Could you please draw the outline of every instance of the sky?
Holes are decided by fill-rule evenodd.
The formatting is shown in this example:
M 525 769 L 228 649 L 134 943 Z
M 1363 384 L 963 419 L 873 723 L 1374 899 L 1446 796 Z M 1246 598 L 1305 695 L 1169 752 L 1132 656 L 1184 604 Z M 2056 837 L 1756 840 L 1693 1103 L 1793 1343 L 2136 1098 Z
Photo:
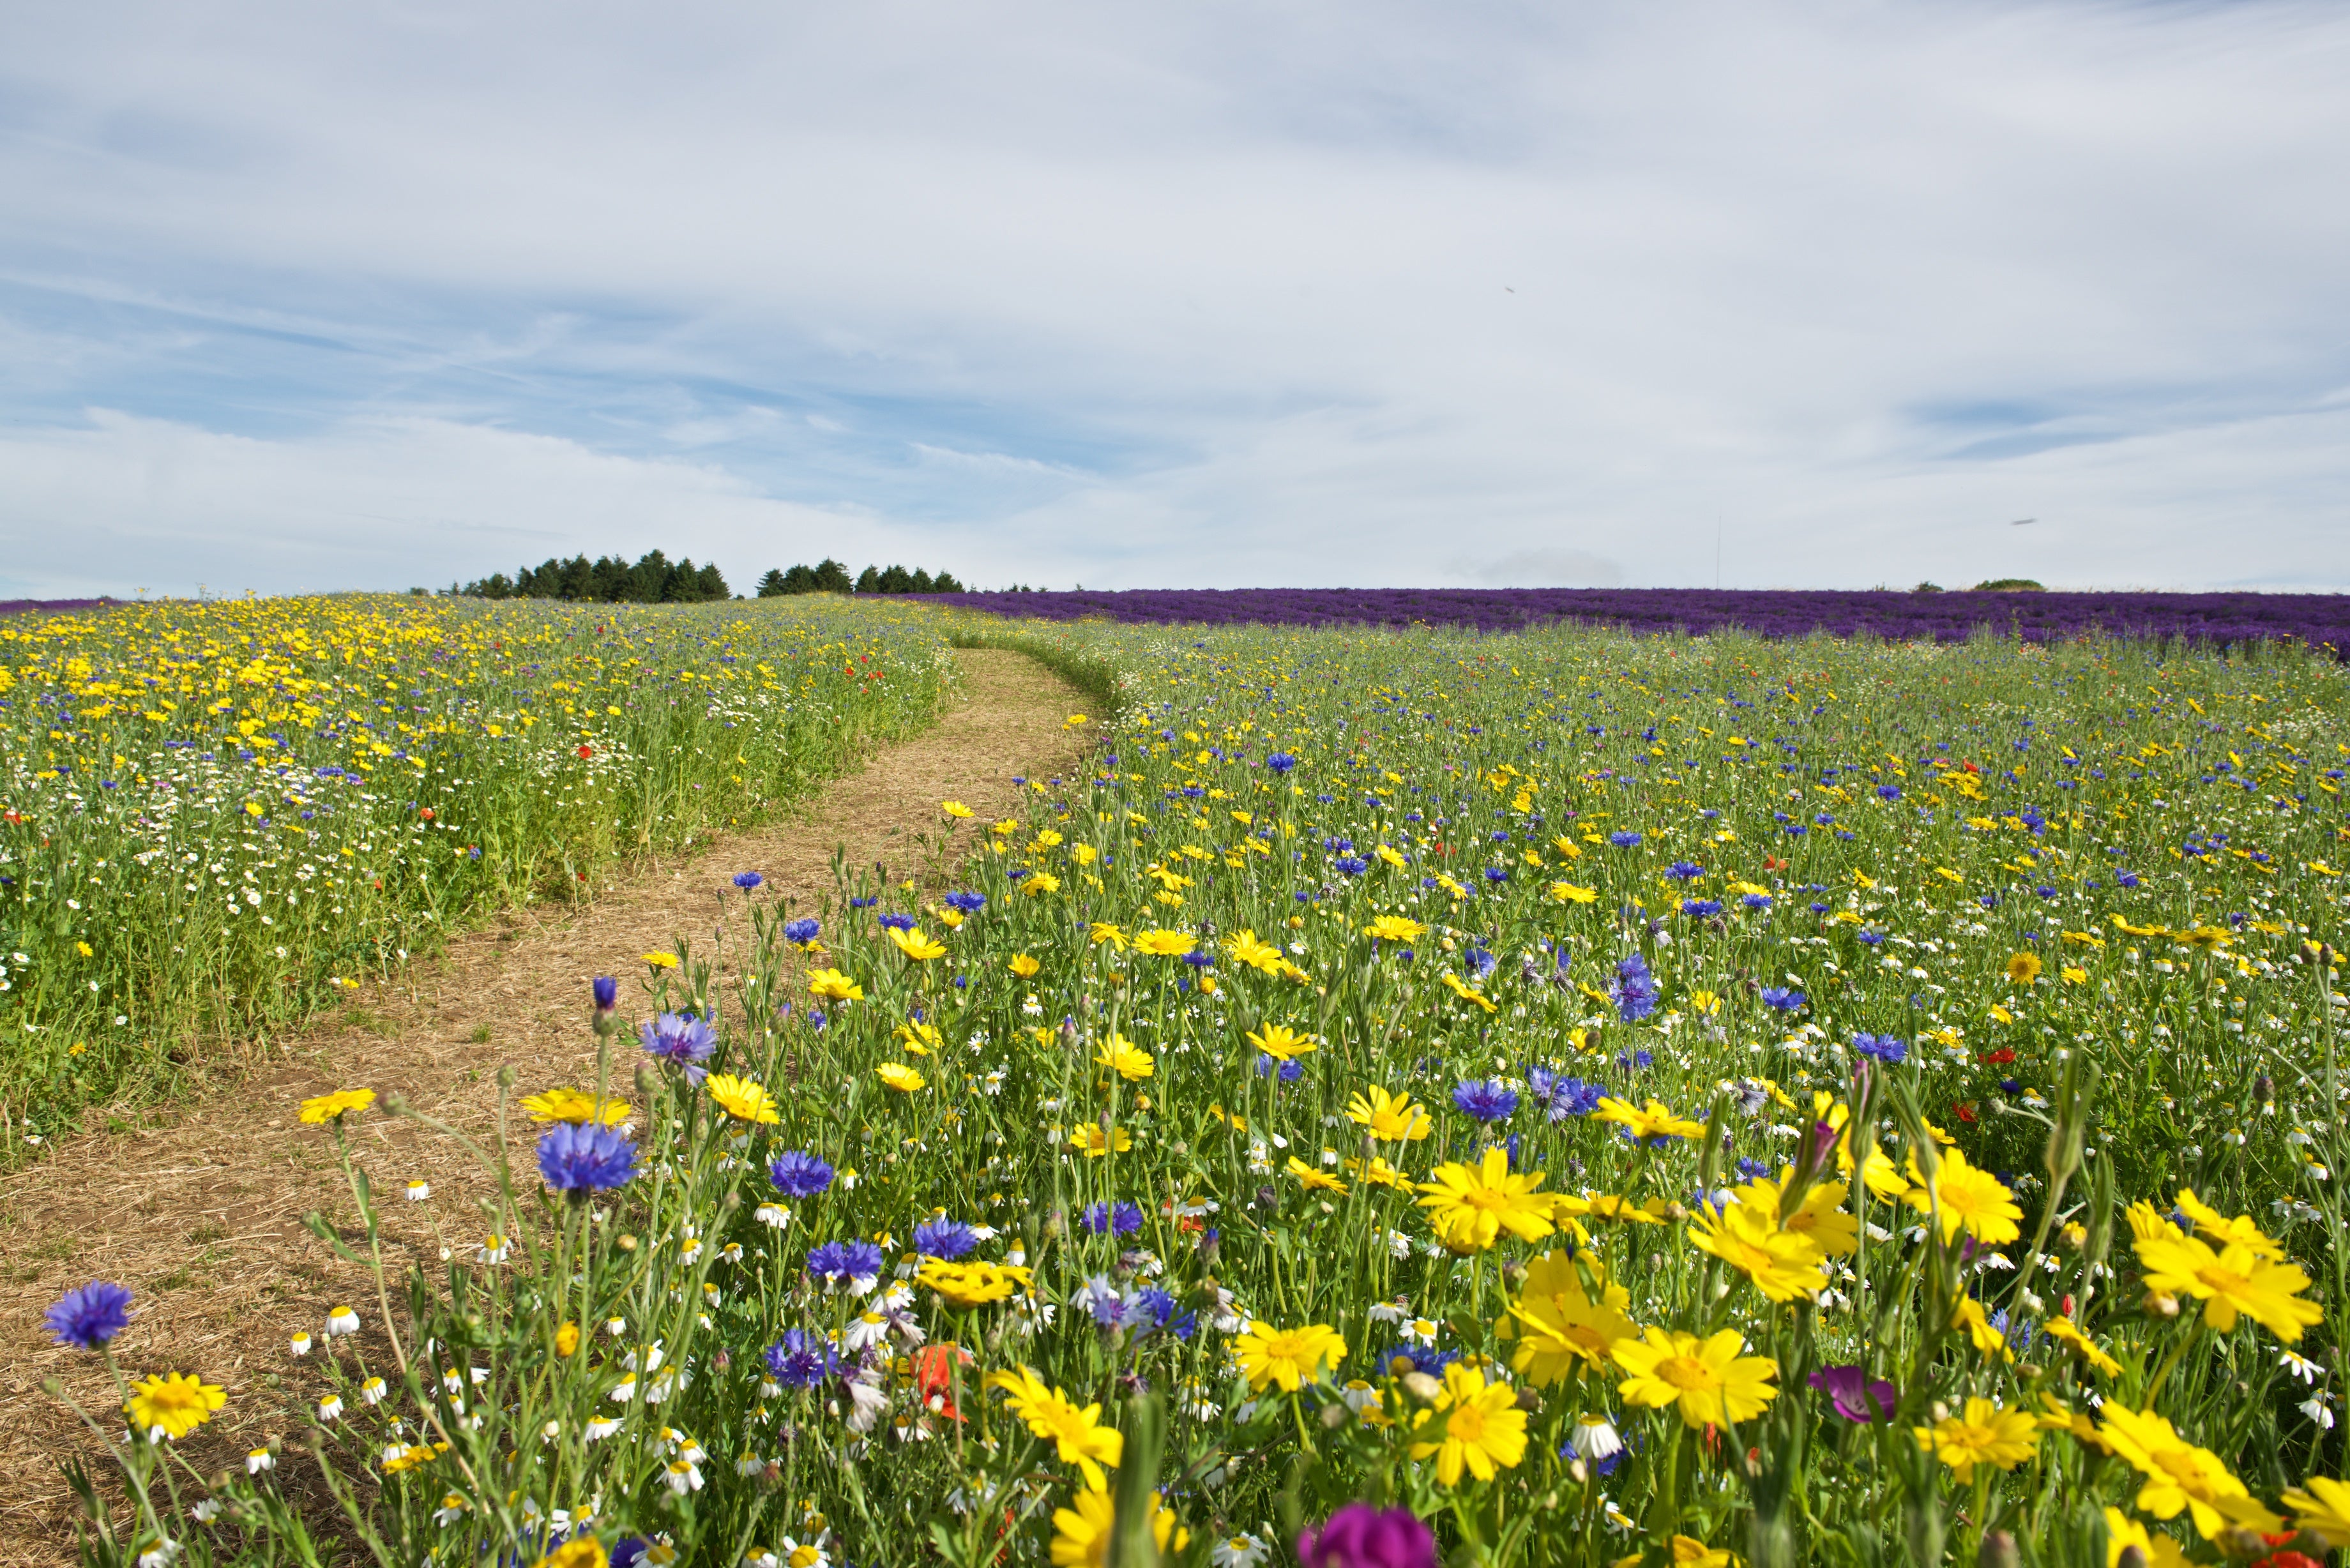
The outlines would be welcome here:
M 0 597 L 437 587 L 572 553 L 691 556 L 747 591 L 764 569 L 825 557 L 946 570 L 975 587 L 1900 587 L 2020 576 L 2070 588 L 2350 588 L 2350 9 L 2330 0 L 2118 4 L 1730 3 L 868 4 L 132 4 L 12 7 L 0 63 Z

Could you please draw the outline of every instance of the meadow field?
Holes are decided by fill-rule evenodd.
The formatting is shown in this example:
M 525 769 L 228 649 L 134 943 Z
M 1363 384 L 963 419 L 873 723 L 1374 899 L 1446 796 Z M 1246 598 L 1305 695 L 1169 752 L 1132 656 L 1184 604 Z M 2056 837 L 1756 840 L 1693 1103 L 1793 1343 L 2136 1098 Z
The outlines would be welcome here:
M 46 944 L 8 979 L 45 990 L 18 1084 L 74 1073 L 64 1033 L 135 1042 L 251 1026 L 231 1000 L 254 981 L 318 987 L 491 899 L 549 896 L 652 832 L 690 831 L 772 799 L 822 703 L 879 735 L 936 704 L 935 649 L 957 639 L 1017 647 L 1111 693 L 1087 776 L 1028 784 L 1025 812 L 987 822 L 942 799 L 933 830 L 960 850 L 949 886 L 879 885 L 845 867 L 834 905 L 787 919 L 743 866 L 753 950 L 722 957 L 648 930 L 642 967 L 582 990 L 606 1053 L 585 1080 L 499 1083 L 498 1211 L 444 1215 L 442 1262 L 408 1274 L 382 1261 L 383 1204 L 432 1204 L 362 1132 L 398 1110 L 357 1081 L 298 1111 L 348 1175 L 348 1220 L 319 1244 L 384 1276 L 356 1306 L 285 1327 L 299 1437 L 214 1471 L 184 1457 L 220 1404 L 203 1366 L 121 1366 L 127 1418 L 94 1410 L 131 1488 L 88 1561 L 526 1563 L 1344 1565 L 2259 1563 L 2291 1568 L 2350 1542 L 2338 1030 L 2350 708 L 2340 662 L 2282 645 L 2202 652 L 2094 639 L 2051 643 L 1062 624 L 798 601 L 680 611 L 260 605 L 43 622 L 12 650 L 10 918 Z M 59 1340 L 105 1356 L 132 1302 L 96 1282 L 53 1309 Z
M 166 1094 L 209 1054 L 297 1023 L 489 909 L 588 894 L 629 857 L 772 814 L 879 741 L 925 722 L 941 697 L 941 640 L 910 617 L 802 599 L 787 609 L 723 605 L 619 614 L 610 607 L 354 597 L 99 607 L 0 621 L 0 1159 L 20 1157 L 90 1103 Z

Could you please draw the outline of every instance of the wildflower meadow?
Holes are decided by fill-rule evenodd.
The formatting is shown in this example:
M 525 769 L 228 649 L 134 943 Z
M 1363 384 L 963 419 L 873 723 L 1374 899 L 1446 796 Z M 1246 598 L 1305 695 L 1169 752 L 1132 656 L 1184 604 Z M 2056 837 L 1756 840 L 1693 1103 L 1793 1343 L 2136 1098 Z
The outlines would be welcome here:
M 659 610 L 352 596 L 120 607 L 0 622 L 0 1101 L 11 1156 L 58 1131 L 84 1103 L 169 1085 L 209 1041 L 294 1024 L 491 909 L 588 893 L 627 858 L 771 813 L 880 740 L 929 720 L 948 678 L 941 638 L 886 611 L 847 612 L 806 598 L 788 610 L 722 605 Z
M 217 612 L 322 645 L 299 677 L 441 691 L 434 652 L 480 672 L 526 627 L 530 701 L 468 706 L 446 759 L 387 734 L 385 705 L 339 698 L 279 724 L 302 777 L 213 739 L 113 762 L 123 807 L 84 763 L 26 777 L 120 813 L 120 898 L 185 914 L 244 974 L 296 961 L 224 909 L 220 883 L 402 846 L 407 911 L 474 865 L 457 841 L 528 845 L 535 876 L 649 822 L 664 747 L 763 746 L 761 701 L 880 701 L 840 686 L 872 649 L 926 701 L 929 639 L 1003 639 L 1114 686 L 1087 775 L 1029 784 L 1026 811 L 997 822 L 939 803 L 955 877 L 938 887 L 843 878 L 821 912 L 774 908 L 753 865 L 705 872 L 753 915 L 746 951 L 645 931 L 642 966 L 583 989 L 603 1050 L 578 1077 L 500 1080 L 494 1212 L 442 1211 L 359 1126 L 406 1112 L 359 1082 L 298 1107 L 347 1173 L 350 1204 L 319 1238 L 375 1282 L 324 1321 L 286 1323 L 286 1438 L 217 1469 L 187 1456 L 225 1397 L 201 1366 L 117 1366 L 120 1408 L 88 1408 L 129 1491 L 82 1477 L 89 1563 L 993 1564 L 2037 1564 L 2310 1563 L 2349 1542 L 2339 971 L 2350 737 L 2342 665 L 2284 647 L 2197 654 L 2116 641 L 1952 643 L 1000 623 L 940 612 L 840 622 L 664 620 L 660 633 L 583 611 L 406 622 L 363 604 Z M 164 886 L 120 865 L 163 804 L 188 799 L 228 838 Z M 124 649 L 213 638 L 182 701 L 244 701 L 230 639 L 166 613 L 125 622 Z M 136 1300 L 99 1280 L 51 1309 L 57 1339 L 106 1358 Z M 393 1257 L 382 1210 L 416 1201 L 440 1229 L 439 1257 Z M 576 746 L 623 751 L 592 811 L 567 803 Z M 299 795 L 340 806 L 330 858 L 283 833 Z M 452 833 L 423 823 L 425 803 L 512 802 Z M 101 632 L 57 629 L 43 659 L 88 659 Z M 341 615 L 370 639 L 343 675 Z M 553 740 L 499 746 L 529 712 Z

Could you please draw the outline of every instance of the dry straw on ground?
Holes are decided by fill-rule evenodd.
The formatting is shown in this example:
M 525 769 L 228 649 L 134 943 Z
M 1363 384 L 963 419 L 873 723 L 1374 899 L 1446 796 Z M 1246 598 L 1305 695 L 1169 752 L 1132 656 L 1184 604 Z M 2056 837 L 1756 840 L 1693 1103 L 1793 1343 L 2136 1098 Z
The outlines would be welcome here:
M 649 864 L 586 909 L 518 911 L 501 925 L 465 937 L 396 984 L 361 994 L 346 1016 L 268 1049 L 263 1063 L 236 1082 L 121 1131 L 81 1137 L 0 1185 L 0 1568 L 73 1561 L 72 1504 L 58 1463 L 98 1445 L 38 1385 L 54 1375 L 95 1415 L 113 1402 L 95 1358 L 50 1345 L 39 1314 L 65 1288 L 101 1278 L 130 1286 L 140 1308 L 115 1347 L 127 1371 L 193 1371 L 227 1387 L 226 1411 L 189 1442 L 190 1458 L 206 1470 L 232 1463 L 272 1435 L 294 1432 L 286 1412 L 310 1386 L 286 1343 L 297 1328 L 317 1334 L 331 1306 L 354 1304 L 371 1327 L 380 1315 L 360 1272 L 338 1262 L 302 1223 L 308 1210 L 351 1219 L 322 1130 L 296 1124 L 298 1100 L 337 1087 L 367 1085 L 475 1135 L 491 1126 L 496 1070 L 511 1064 L 525 1089 L 580 1081 L 595 1071 L 588 981 L 596 974 L 641 975 L 640 954 L 685 933 L 703 952 L 721 928 L 730 965 L 749 932 L 733 873 L 757 869 L 766 879 L 758 895 L 812 913 L 832 890 L 836 847 L 855 866 L 886 865 L 893 879 L 923 874 L 915 836 L 940 829 L 941 799 L 962 799 L 984 820 L 1012 812 L 1018 776 L 1074 768 L 1084 742 L 1063 721 L 1084 705 L 1073 690 L 1023 656 L 1000 650 L 962 651 L 962 688 L 939 725 L 827 787 L 797 820 Z M 399 1118 L 366 1117 L 359 1137 L 399 1248 L 430 1260 L 442 1244 L 479 1240 L 482 1178 L 459 1148 Z M 414 1177 L 432 1184 L 432 1202 L 400 1202 L 399 1185 Z

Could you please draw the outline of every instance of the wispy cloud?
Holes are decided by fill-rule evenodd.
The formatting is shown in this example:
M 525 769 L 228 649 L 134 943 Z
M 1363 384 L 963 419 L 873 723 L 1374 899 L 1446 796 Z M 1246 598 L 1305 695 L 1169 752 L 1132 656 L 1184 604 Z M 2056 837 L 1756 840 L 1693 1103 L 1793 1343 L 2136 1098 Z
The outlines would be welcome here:
M 733 578 L 827 553 L 1055 584 L 1712 582 L 1718 533 L 1726 583 L 1844 585 L 2022 575 L 2079 586 L 2342 585 L 2350 458 L 2350 219 L 2329 195 L 2350 182 L 2350 14 L 2325 4 L 1548 7 L 886 5 L 825 13 L 694 5 L 640 14 L 426 3 L 381 11 L 262 4 L 234 12 L 51 10 L 14 18 L 0 90 L 0 592 L 407 585 L 476 575 L 556 551 L 663 547 L 722 562 Z

